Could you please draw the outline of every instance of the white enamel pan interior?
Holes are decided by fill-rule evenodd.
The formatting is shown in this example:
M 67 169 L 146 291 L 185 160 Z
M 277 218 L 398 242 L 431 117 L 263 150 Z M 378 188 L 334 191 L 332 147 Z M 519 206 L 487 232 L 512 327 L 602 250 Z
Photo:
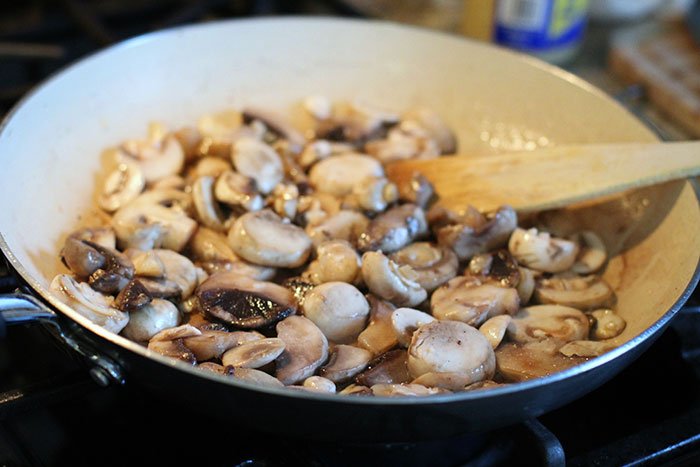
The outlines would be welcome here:
M 54 275 L 65 270 L 57 256 L 65 236 L 78 226 L 90 223 L 96 181 L 102 173 L 101 150 L 125 139 L 143 135 L 150 121 L 159 120 L 173 127 L 194 123 L 203 114 L 248 104 L 286 111 L 306 95 L 319 94 L 335 99 L 359 99 L 397 112 L 419 104 L 435 110 L 457 131 L 461 153 L 474 154 L 534 148 L 543 145 L 600 142 L 653 141 L 653 135 L 618 104 L 578 78 L 533 59 L 454 36 L 386 23 L 348 20 L 299 18 L 231 21 L 180 28 L 136 38 L 86 58 L 48 80 L 21 102 L 5 121 L 0 134 L 0 224 L 3 250 L 21 276 L 58 310 L 99 335 L 123 347 L 205 378 L 219 378 L 151 353 L 136 344 L 92 324 L 50 295 L 47 288 Z M 558 232 L 587 227 L 600 232 L 615 255 L 605 274 L 617 293 L 617 308 L 628 324 L 616 350 L 583 365 L 587 370 L 615 359 L 665 324 L 694 283 L 700 248 L 700 212 L 695 194 L 688 182 L 676 182 L 626 195 L 602 204 L 546 216 Z M 566 373 L 495 390 L 509 391 L 566 377 Z M 405 399 L 356 398 L 357 403 L 412 403 Z M 485 391 L 437 397 L 479 398 Z M 289 397 L 332 397 L 279 391 Z M 277 389 L 256 389 L 273 393 Z

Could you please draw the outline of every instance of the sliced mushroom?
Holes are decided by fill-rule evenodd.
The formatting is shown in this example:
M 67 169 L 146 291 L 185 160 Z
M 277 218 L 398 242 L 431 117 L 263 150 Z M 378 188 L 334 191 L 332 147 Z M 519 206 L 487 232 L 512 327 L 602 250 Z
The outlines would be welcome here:
M 175 298 L 179 299 L 182 295 L 182 289 L 176 282 L 162 278 L 155 278 L 139 277 L 139 281 L 153 298 L 158 298 L 171 299 Z
M 104 255 L 84 241 L 72 237 L 68 237 L 60 254 L 63 262 L 77 277 L 84 279 L 88 277 L 96 271 L 104 266 L 107 260 Z
M 296 217 L 299 200 L 299 191 L 297 186 L 292 183 L 280 183 L 273 189 L 272 193 L 268 199 L 274 211 L 280 216 L 291 220 Z
M 146 180 L 141 170 L 136 163 L 120 163 L 119 166 L 107 176 L 101 193 L 98 198 L 98 205 L 107 212 L 113 212 L 132 201 L 142 192 L 146 184 Z
M 148 344 L 148 349 L 162 355 L 183 361 L 192 365 L 196 365 L 196 359 L 194 355 L 184 344 L 182 338 L 172 340 L 151 340 Z
M 179 322 L 179 312 L 176 306 L 167 300 L 159 299 L 153 299 L 150 303 L 135 311 L 130 312 L 130 318 L 129 322 L 122 332 L 124 336 L 137 342 L 144 342 L 148 341 L 157 334 L 162 331 L 177 326 Z
M 302 308 L 305 317 L 313 321 L 329 340 L 341 344 L 349 343 L 355 341 L 360 332 L 364 329 L 369 311 L 369 305 L 360 291 L 352 285 L 342 282 L 328 282 L 315 287 L 306 295 Z
M 339 282 L 356 283 L 360 277 L 361 269 L 361 261 L 359 256 L 350 243 L 344 240 L 332 240 L 321 243 L 316 250 L 316 259 L 310 263 L 307 269 L 302 276 L 313 284 L 319 284 L 336 281 Z
M 492 380 L 485 380 L 475 383 L 469 385 L 464 388 L 465 391 L 481 390 L 488 389 L 498 387 L 507 386 L 503 383 L 498 383 Z
M 224 352 L 221 358 L 224 366 L 240 367 L 245 368 L 260 368 L 274 361 L 285 350 L 285 344 L 280 338 L 265 338 L 263 339 L 257 339 L 235 346 Z
M 325 120 L 331 117 L 332 113 L 332 104 L 330 100 L 323 96 L 314 95 L 306 97 L 303 101 L 303 106 L 306 111 L 317 120 Z
M 581 247 L 575 262 L 571 268 L 573 272 L 580 274 L 590 274 L 600 269 L 607 259 L 607 253 L 605 245 L 602 240 L 595 232 L 589 231 L 582 231 L 575 237 L 581 245 Z
M 154 190 L 179 190 L 184 192 L 186 188 L 187 184 L 184 178 L 178 175 L 173 175 L 161 179 L 157 181 L 150 185 L 150 188 Z
M 157 249 L 152 251 L 158 256 L 164 266 L 164 276 L 165 280 L 173 282 L 179 286 L 181 290 L 180 300 L 187 299 L 193 292 L 198 283 L 197 271 L 193 263 L 186 257 L 173 251 L 164 249 Z
M 124 160 L 135 162 L 139 167 L 147 183 L 151 183 L 169 176 L 178 174 L 182 169 L 185 159 L 184 151 L 177 138 L 173 136 L 166 136 L 165 138 L 152 142 L 128 142 L 122 145 L 119 149 L 119 154 Z
M 270 325 L 288 316 L 296 311 L 296 304 L 293 294 L 286 288 L 274 283 L 259 281 L 231 272 L 221 272 L 211 276 L 198 288 L 196 293 L 202 310 L 207 314 L 235 327 L 247 329 L 254 329 Z
M 516 287 L 520 280 L 520 270 L 515 260 L 507 250 L 502 249 L 491 253 L 484 253 L 473 256 L 465 273 L 471 275 L 478 276 L 485 281 L 492 281 L 497 283 L 504 287 Z
M 276 136 L 284 139 L 297 146 L 303 146 L 306 140 L 302 134 L 298 131 L 285 119 L 282 116 L 268 110 L 252 107 L 246 107 L 242 113 L 244 122 L 249 123 L 257 121 L 263 124 L 265 128 L 271 132 Z
M 416 281 L 416 275 L 410 266 L 399 266 L 380 252 L 366 252 L 362 258 L 362 276 L 365 283 L 372 293 L 397 305 L 410 307 L 418 305 L 427 298 L 427 293 Z
M 412 267 L 416 274 L 416 282 L 429 293 L 456 276 L 459 264 L 457 257 L 451 249 L 433 245 L 428 242 L 415 242 L 390 255 L 390 257 L 393 261 L 401 266 L 406 265 Z
M 550 304 L 557 304 L 576 308 L 582 310 L 588 310 L 603 307 L 610 305 L 614 298 L 614 293 L 612 289 L 601 277 L 594 275 L 580 277 L 559 277 L 555 276 L 547 279 L 541 279 L 537 284 L 534 294 L 536 300 L 541 303 Z
M 513 315 L 517 311 L 520 304 L 517 291 L 513 288 L 508 288 L 482 281 L 476 277 L 460 276 L 451 280 L 434 292 L 431 298 L 431 312 L 437 319 L 459 321 L 474 326 L 478 326 L 491 317 L 503 314 Z
M 201 134 L 218 142 L 225 142 L 229 143 L 233 141 L 238 131 L 243 124 L 243 117 L 240 112 L 233 110 L 227 110 L 220 112 L 206 115 L 200 118 L 197 124 L 197 129 Z
M 398 115 L 375 108 L 363 103 L 355 102 L 336 102 L 333 108 L 333 113 L 332 117 L 321 122 L 316 132 L 317 137 L 329 139 L 336 141 L 344 141 L 359 147 L 369 140 L 383 137 L 387 128 L 396 124 L 399 120 Z
M 161 278 L 165 276 L 165 267 L 162 261 L 158 255 L 152 251 L 144 251 L 133 249 L 128 249 L 123 253 L 134 263 L 135 276 L 143 276 L 151 278 Z
M 338 393 L 343 395 L 364 396 L 372 396 L 373 394 L 370 388 L 366 386 L 354 384 L 351 384 Z
M 507 329 L 512 319 L 511 315 L 499 315 L 490 318 L 479 327 L 479 331 L 486 337 L 494 350 L 499 346 L 505 335 Z
M 478 218 L 474 221 L 465 215 L 460 223 L 446 225 L 437 229 L 437 238 L 440 245 L 452 248 L 460 260 L 466 260 L 477 254 L 487 252 L 505 245 L 517 225 L 517 216 L 515 210 L 509 206 L 503 206 L 485 218 Z
M 439 388 L 451 391 L 461 391 L 468 385 L 473 384 L 472 381 L 471 376 L 463 373 L 453 372 L 430 372 L 422 375 L 412 381 L 411 384 L 418 384 L 430 388 Z
M 454 154 L 457 149 L 457 141 L 453 132 L 447 124 L 432 110 L 425 108 L 417 108 L 407 112 L 402 116 L 403 124 L 414 124 L 419 126 L 425 130 L 428 134 L 437 144 L 442 154 Z
M 398 341 L 391 320 L 391 316 L 395 308 L 391 303 L 382 300 L 371 294 L 366 297 L 370 306 L 370 321 L 368 326 L 359 334 L 357 341 L 357 345 L 369 351 L 375 356 L 385 353 L 397 345 Z
M 297 161 L 303 169 L 307 169 L 319 161 L 325 159 L 333 154 L 333 145 L 331 142 L 324 140 L 316 140 L 307 144 L 299 155 Z M 352 152 L 353 147 L 350 147 L 350 152 Z
M 408 352 L 408 366 L 410 374 L 415 378 L 427 373 L 458 373 L 467 376 L 467 384 L 486 379 L 491 379 L 495 371 L 495 356 L 492 348 L 487 339 L 476 329 L 464 323 L 455 321 L 435 321 L 419 327 L 413 335 Z
M 435 318 L 428 314 L 421 311 L 410 308 L 398 308 L 392 313 L 391 318 L 392 325 L 397 337 L 399 344 L 405 347 L 409 346 L 414 332 L 422 325 L 435 321 Z
M 194 336 L 199 336 L 203 333 L 194 326 L 188 324 L 184 324 L 179 326 L 165 329 L 157 333 L 151 338 L 150 342 L 163 341 L 170 341 L 179 339 L 183 339 Z
M 331 240 L 342 240 L 347 241 L 352 244 L 356 243 L 358 238 L 366 229 L 369 223 L 368 218 L 359 212 L 348 210 L 342 210 L 328 217 L 325 217 L 320 223 L 311 223 L 307 226 L 306 230 L 314 245 L 317 246 L 326 241 Z
M 249 368 L 233 368 L 228 369 L 230 375 L 240 380 L 250 383 L 266 387 L 284 387 L 283 383 L 276 378 L 260 370 Z
M 309 174 L 310 184 L 319 191 L 341 197 L 352 193 L 354 187 L 367 178 L 374 177 L 384 177 L 384 172 L 381 163 L 372 157 L 363 154 L 351 153 L 334 156 L 324 159 L 314 165 Z
M 604 342 L 585 340 L 576 340 L 578 341 L 573 341 L 566 344 L 559 349 L 559 352 L 565 356 L 570 357 L 574 356 L 579 357 L 596 357 L 608 352 L 616 347 L 614 344 Z
M 210 371 L 222 375 L 226 376 L 230 376 L 232 368 L 227 368 L 217 363 L 211 362 L 204 362 L 197 364 L 197 368 L 207 371 Z
M 88 227 L 86 228 L 82 228 L 69 235 L 69 238 L 73 238 L 79 240 L 87 240 L 107 248 L 114 249 L 116 248 L 116 236 L 114 230 L 109 227 Z
M 242 175 L 253 178 L 259 191 L 265 194 L 269 193 L 284 178 L 284 168 L 280 157 L 273 148 L 261 141 L 250 138 L 241 138 L 235 142 L 232 151 L 232 159 L 235 169 Z
M 523 267 L 519 267 L 519 279 L 515 289 L 517 289 L 521 304 L 527 304 L 532 297 L 536 286 L 536 279 L 539 273 L 531 269 Z
M 429 388 L 420 384 L 412 383 L 406 383 L 402 384 L 376 384 L 371 387 L 372 394 L 376 396 L 392 397 L 401 396 L 424 396 L 443 393 L 446 392 L 435 388 Z
M 358 375 L 355 379 L 356 383 L 362 385 L 370 387 L 376 384 L 398 384 L 407 383 L 414 379 L 409 372 L 408 367 L 408 355 L 406 351 L 402 349 L 400 350 L 392 350 L 381 355 L 370 362 L 367 369 Z
M 223 173 L 218 177 L 214 186 L 214 193 L 217 200 L 234 208 L 239 208 L 248 211 L 257 211 L 263 208 L 264 203 L 263 199 L 257 190 L 255 179 L 230 170 Z
M 200 159 L 192 172 L 188 173 L 188 178 L 211 177 L 216 178 L 227 171 L 231 171 L 231 165 L 228 161 L 218 157 L 208 156 Z
M 414 173 L 412 177 L 407 181 L 399 185 L 398 186 L 399 199 L 404 202 L 412 203 L 424 209 L 426 209 L 435 196 L 435 190 L 431 182 L 420 173 Z
M 365 369 L 372 358 L 372 354 L 367 350 L 354 346 L 341 344 L 334 347 L 330 355 L 330 357 L 326 365 L 320 368 L 319 374 L 324 377 L 335 383 L 341 383 L 350 380 Z
M 246 260 L 258 265 L 277 267 L 295 267 L 303 265 L 310 255 L 312 244 L 311 240 L 304 230 L 293 224 L 285 222 L 269 209 L 257 212 L 247 213 L 236 220 L 229 233 L 229 242 L 235 253 Z
M 367 142 L 365 146 L 365 151 L 385 164 L 399 160 L 416 159 L 431 159 L 440 156 L 440 150 L 437 144 L 428 134 L 425 130 L 410 122 L 402 122 L 402 123 L 390 129 L 385 138 Z
M 527 230 L 518 228 L 513 231 L 508 244 L 509 251 L 521 265 L 540 271 L 553 273 L 565 271 L 571 268 L 575 261 L 579 251 L 578 243 L 572 241 L 552 237 L 548 232 L 539 232 L 534 228 Z
M 582 340 L 587 338 L 589 331 L 589 321 L 585 314 L 575 308 L 557 305 L 538 305 L 524 308 L 514 315 L 507 329 L 507 334 L 512 341 L 519 343 L 525 343 L 553 339 L 559 342 L 564 343 L 576 340 Z
M 115 333 L 119 333 L 127 324 L 129 320 L 129 315 L 113 307 L 111 297 L 107 297 L 94 290 L 87 284 L 78 282 L 70 276 L 64 274 L 60 274 L 55 277 L 50 285 L 50 291 L 55 294 L 58 298 L 74 310 L 92 322 L 105 328 L 106 329 Z
M 278 338 L 284 341 L 286 347 L 283 353 L 277 358 L 276 376 L 284 385 L 295 384 L 311 376 L 328 359 L 328 341 L 319 328 L 310 320 L 301 316 L 290 316 L 277 324 L 277 330 Z
M 366 230 L 358 239 L 358 247 L 361 251 L 380 250 L 385 253 L 389 253 L 399 250 L 428 232 L 428 226 L 422 208 L 412 204 L 405 204 L 391 209 L 373 219 Z
M 392 183 L 384 177 L 370 177 L 365 179 L 353 188 L 352 194 L 358 206 L 364 210 L 373 213 L 383 212 L 389 205 L 397 201 L 398 197 L 398 188 Z
M 498 373 L 506 382 L 518 382 L 546 376 L 566 369 L 583 361 L 581 358 L 569 358 L 556 351 L 528 344 L 502 343 L 495 352 L 496 356 Z
M 328 393 L 336 393 L 336 386 L 333 381 L 323 377 L 319 376 L 312 376 L 305 379 L 303 383 L 304 388 L 315 392 Z
M 600 340 L 608 339 L 616 337 L 622 333 L 626 327 L 626 323 L 624 319 L 618 315 L 613 310 L 607 309 L 599 309 L 592 312 L 591 314 L 595 319 L 595 323 L 591 330 L 591 337 Z
M 94 271 L 88 278 L 88 282 L 92 288 L 100 292 L 108 294 L 113 294 L 117 293 L 125 287 L 133 277 L 134 273 L 134 268 L 133 264 L 126 255 L 114 249 L 107 248 L 89 241 L 82 241 L 103 256 L 105 260 L 103 265 Z
M 120 310 L 126 312 L 134 312 L 151 303 L 152 297 L 148 291 L 139 280 L 135 279 L 129 282 L 118 294 L 114 302 L 114 306 Z
M 194 354 L 198 361 L 203 361 L 221 357 L 223 353 L 230 349 L 248 342 L 259 340 L 264 338 L 263 334 L 253 331 L 254 332 L 237 331 L 231 332 L 215 330 L 205 330 L 199 335 L 185 338 L 184 343 Z
M 197 217 L 203 225 L 217 231 L 221 231 L 225 230 L 224 223 L 224 216 L 217 202 L 214 198 L 214 192 L 213 188 L 215 179 L 211 176 L 200 176 L 192 185 L 192 196 Z

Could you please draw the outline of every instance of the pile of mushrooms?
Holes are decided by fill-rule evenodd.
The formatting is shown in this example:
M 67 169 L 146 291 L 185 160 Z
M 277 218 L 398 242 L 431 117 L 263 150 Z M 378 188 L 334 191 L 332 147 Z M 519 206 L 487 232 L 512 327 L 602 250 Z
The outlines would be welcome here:
M 610 350 L 626 322 L 611 309 L 615 293 L 600 275 L 607 260 L 605 245 L 593 231 L 565 238 L 530 225 L 519 228 L 516 212 L 508 206 L 484 214 L 467 205 L 462 213 L 442 209 L 429 182 L 418 173 L 406 186 L 397 186 L 385 177 L 383 163 L 402 159 L 433 158 L 456 151 L 455 135 L 437 115 L 423 108 L 397 114 L 356 103 L 334 103 L 316 95 L 301 104 L 312 127 L 303 134 L 277 115 L 251 108 L 205 116 L 195 126 L 172 131 L 153 123 L 146 138 L 124 142 L 114 149 L 115 166 L 98 195 L 99 206 L 107 215 L 105 225 L 80 229 L 67 237 L 60 257 L 69 271 L 54 278 L 50 289 L 76 311 L 109 330 L 144 345 L 149 350 L 228 377 L 260 385 L 326 393 L 385 396 L 427 395 L 488 388 L 541 376 Z

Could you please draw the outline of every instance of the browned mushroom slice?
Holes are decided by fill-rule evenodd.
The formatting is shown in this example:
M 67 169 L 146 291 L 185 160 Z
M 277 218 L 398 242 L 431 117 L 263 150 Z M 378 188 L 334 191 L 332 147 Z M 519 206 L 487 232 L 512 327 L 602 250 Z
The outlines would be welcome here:
M 140 282 L 152 297 L 157 298 L 171 299 L 172 298 L 180 297 L 182 293 L 181 287 L 176 283 L 170 280 L 164 279 L 154 279 L 143 277 L 139 277 Z
M 370 362 L 367 369 L 355 377 L 355 383 L 365 386 L 370 387 L 376 384 L 396 384 L 407 383 L 414 379 L 409 372 L 408 367 L 408 353 L 404 350 L 392 350 L 381 355 Z
M 123 252 L 131 260 L 134 265 L 136 276 L 143 276 L 151 278 L 161 278 L 165 276 L 165 267 L 159 256 L 152 251 L 144 251 L 133 249 L 128 249 Z
M 559 342 L 564 343 L 576 340 L 582 340 L 588 338 L 589 328 L 589 321 L 585 314 L 574 308 L 557 305 L 539 305 L 524 308 L 514 315 L 507 329 L 508 336 L 513 342 L 526 343 L 552 339 Z
M 391 316 L 395 308 L 391 303 L 380 299 L 370 293 L 366 298 L 370 306 L 370 321 L 368 326 L 359 334 L 357 341 L 357 345 L 371 352 L 373 356 L 383 354 L 397 345 L 398 341 L 391 322 Z
M 155 341 L 151 340 L 148 345 L 148 349 L 163 355 L 177 359 L 193 365 L 197 363 L 194 354 L 184 345 L 182 337 L 178 339 L 163 341 Z
M 547 232 L 539 232 L 534 228 L 527 230 L 518 228 L 513 231 L 508 243 L 508 248 L 511 253 L 521 265 L 540 271 L 554 273 L 566 271 L 574 264 L 580 248 L 577 243 L 572 241 L 553 237 Z
M 301 316 L 290 316 L 276 325 L 278 337 L 284 342 L 286 347 L 284 351 L 277 359 L 276 376 L 284 385 L 295 384 L 311 376 L 326 360 L 328 356 L 328 341 L 319 328 L 310 320 Z
M 60 254 L 63 262 L 78 278 L 86 278 L 105 265 L 106 259 L 104 255 L 84 241 L 74 238 L 68 237 Z
M 483 253 L 501 247 L 506 244 L 512 232 L 517 226 L 517 216 L 515 210 L 509 206 L 503 206 L 494 213 L 488 214 L 485 219 L 464 220 L 456 224 L 447 225 L 437 230 L 437 238 L 440 245 L 452 248 L 460 260 L 467 260 L 476 254 Z
M 603 307 L 610 305 L 614 298 L 614 293 L 612 289 L 601 277 L 594 275 L 580 277 L 552 277 L 548 279 L 543 279 L 539 281 L 535 289 L 534 295 L 536 300 L 541 303 L 562 305 L 584 310 L 588 310 Z
M 232 348 L 255 340 L 264 339 L 263 335 L 257 332 L 250 332 L 238 331 L 230 332 L 218 330 L 202 330 L 202 334 L 185 338 L 184 343 L 194 354 L 199 362 L 216 358 L 220 358 L 223 353 Z
M 157 249 L 153 251 L 161 261 L 164 266 L 165 280 L 175 282 L 181 290 L 180 300 L 187 299 L 193 292 L 198 283 L 198 277 L 196 268 L 189 258 L 171 250 L 163 249 Z
M 433 186 L 428 179 L 419 173 L 414 173 L 411 179 L 403 183 L 398 186 L 399 195 L 399 199 L 404 202 L 412 203 L 417 205 L 424 209 L 426 209 L 435 196 L 435 191 Z
M 379 215 L 371 221 L 366 231 L 358 238 L 358 248 L 362 251 L 369 251 L 380 250 L 385 253 L 389 253 L 399 250 L 410 243 L 428 232 L 427 224 L 423 210 L 414 204 L 405 204 L 393 208 Z
M 113 229 L 109 227 L 85 227 L 87 228 L 82 228 L 70 234 L 69 238 L 73 238 L 79 240 L 85 240 L 93 242 L 106 248 L 115 249 L 116 247 L 116 235 Z
M 587 359 L 574 357 L 567 357 L 556 351 L 552 351 L 528 344 L 504 343 L 495 351 L 498 374 L 508 382 L 518 382 L 549 375 L 566 369 L 582 362 Z
M 434 317 L 419 310 L 408 308 L 398 308 L 391 314 L 391 323 L 399 343 L 404 347 L 409 347 L 414 332 L 422 325 L 435 321 Z
M 201 362 L 196 367 L 203 370 L 213 372 L 221 375 L 228 376 L 232 376 L 232 368 L 227 368 L 217 363 L 211 362 Z
M 510 253 L 505 248 L 492 253 L 485 253 L 476 255 L 471 259 L 467 270 L 469 274 L 483 277 L 484 279 L 488 279 L 498 283 L 504 287 L 516 287 L 520 281 L 520 271 L 517 263 Z
M 382 253 L 369 251 L 362 256 L 362 276 L 365 283 L 372 293 L 399 306 L 415 306 L 423 302 L 427 297 L 427 293 L 416 281 L 416 274 L 410 266 L 399 266 Z
M 122 311 L 126 311 L 128 312 L 135 311 L 151 303 L 152 297 L 148 291 L 138 279 L 134 279 L 129 282 L 118 294 L 114 302 L 114 306 Z
M 264 124 L 267 130 L 279 137 L 283 138 L 296 145 L 302 146 L 306 142 L 306 138 L 286 120 L 281 116 L 267 110 L 252 107 L 248 107 L 242 111 L 243 122 L 248 124 L 254 121 L 258 121 Z
M 104 264 L 90 275 L 88 282 L 94 289 L 103 293 L 112 294 L 116 293 L 126 286 L 133 277 L 134 273 L 134 266 L 127 256 L 117 250 L 106 248 L 98 244 L 88 241 L 84 241 L 85 244 L 91 247 L 102 255 L 105 259 Z
M 458 266 L 459 266 L 457 257 L 451 249 L 433 245 L 427 242 L 415 242 L 390 255 L 390 258 L 399 265 L 407 265 L 412 267 L 416 274 L 416 282 L 428 292 L 431 292 L 457 275 Z
M 489 318 L 501 314 L 513 314 L 519 309 L 519 297 L 516 289 L 503 287 L 489 283 L 484 283 L 476 277 L 461 276 L 453 279 L 434 292 L 431 298 L 431 309 L 433 316 L 441 320 L 447 320 L 460 321 L 474 326 L 478 326 Z
M 507 328 L 513 318 L 509 315 L 500 315 L 490 318 L 479 327 L 479 331 L 486 337 L 494 350 L 500 345 L 505 335 Z
M 247 368 L 260 368 L 274 361 L 285 349 L 285 344 L 280 338 L 264 338 L 250 341 L 231 348 L 224 353 L 221 357 L 223 366 L 227 366 Z
M 286 288 L 270 282 L 257 281 L 241 275 L 229 272 L 220 272 L 209 277 L 198 289 L 196 294 L 199 300 L 200 306 L 205 313 L 235 327 L 246 329 L 254 329 L 270 325 L 288 316 L 296 311 L 296 305 L 293 294 Z
M 613 310 L 607 309 L 599 309 L 592 312 L 589 316 L 591 316 L 596 320 L 591 330 L 591 336 L 597 340 L 609 339 L 620 335 L 626 327 L 626 323 L 624 319 L 618 315 Z
M 367 350 L 349 345 L 337 345 L 334 348 L 326 365 L 319 370 L 320 375 L 336 383 L 344 382 L 351 379 L 365 369 L 372 358 L 372 354 Z

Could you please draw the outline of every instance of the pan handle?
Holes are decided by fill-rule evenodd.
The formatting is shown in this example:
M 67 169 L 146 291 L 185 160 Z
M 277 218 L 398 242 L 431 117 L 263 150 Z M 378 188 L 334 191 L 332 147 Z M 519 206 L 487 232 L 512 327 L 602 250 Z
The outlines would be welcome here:
M 0 294 L 0 338 L 4 338 L 7 332 L 6 328 L 11 325 L 22 324 L 33 322 L 44 322 L 48 321 L 55 322 L 56 318 L 56 313 L 51 310 L 33 296 L 17 292 L 6 294 Z

